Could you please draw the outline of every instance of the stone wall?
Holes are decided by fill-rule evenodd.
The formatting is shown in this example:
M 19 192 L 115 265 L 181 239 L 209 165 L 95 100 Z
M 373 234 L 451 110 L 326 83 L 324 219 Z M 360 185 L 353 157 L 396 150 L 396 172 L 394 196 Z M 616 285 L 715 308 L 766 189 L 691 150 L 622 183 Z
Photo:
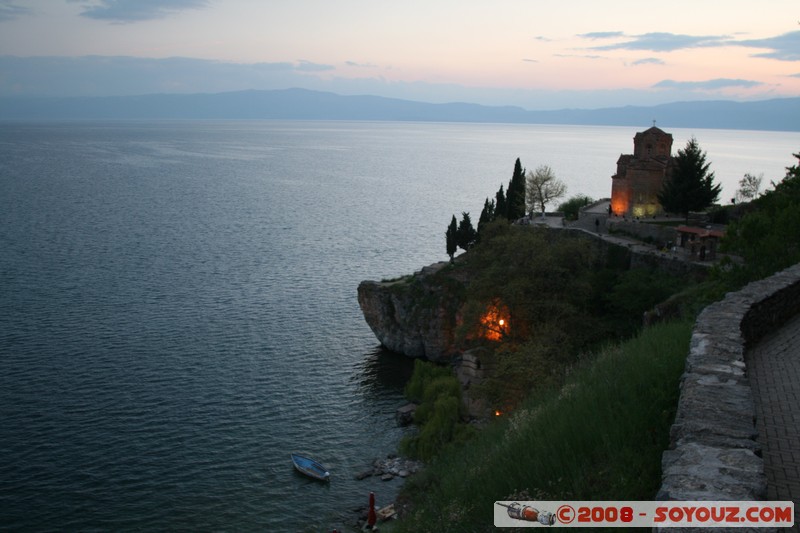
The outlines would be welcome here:
M 676 243 L 678 236 L 677 229 L 673 226 L 669 226 L 631 220 L 627 220 L 617 217 L 609 217 L 607 224 L 609 233 L 620 233 L 624 235 L 630 235 L 641 240 L 649 240 L 657 245 L 662 246 L 669 242 Z
M 671 432 L 670 448 L 662 455 L 662 486 L 657 496 L 658 500 L 758 500 L 766 497 L 766 481 L 755 424 L 755 408 L 744 360 L 745 348 L 779 328 L 788 320 L 800 312 L 800 263 L 769 278 L 755 282 L 709 306 L 700 314 L 695 325 L 681 385 L 679 405 Z
M 621 239 L 587 230 L 579 226 L 570 226 L 563 231 L 564 235 L 583 239 L 598 247 L 600 252 L 607 257 L 610 253 L 614 253 L 618 258 L 627 262 L 627 268 L 652 268 L 674 275 L 684 275 L 691 276 L 696 279 L 704 279 L 707 275 L 712 263 L 702 263 L 686 260 L 682 255 L 670 252 L 662 252 L 652 246 L 627 239 Z M 616 252 L 610 252 L 613 248 Z

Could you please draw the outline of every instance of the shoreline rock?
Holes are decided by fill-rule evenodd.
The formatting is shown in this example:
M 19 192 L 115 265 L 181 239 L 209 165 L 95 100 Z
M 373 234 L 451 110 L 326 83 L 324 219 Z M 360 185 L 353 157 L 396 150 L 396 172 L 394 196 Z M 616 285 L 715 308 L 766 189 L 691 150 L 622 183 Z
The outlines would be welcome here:
M 395 418 L 398 425 L 402 427 L 407 426 L 412 424 L 414 415 L 418 406 L 417 404 L 413 403 L 409 403 L 397 409 L 395 413 Z
M 415 460 L 401 457 L 392 454 L 383 459 L 375 459 L 371 466 L 355 475 L 355 480 L 363 480 L 372 477 L 379 477 L 384 481 L 390 481 L 395 478 L 406 478 L 420 471 L 423 467 L 423 463 Z
M 457 326 L 459 299 L 454 292 L 454 287 L 463 286 L 464 280 L 458 280 L 448 268 L 449 262 L 441 262 L 426 267 L 413 275 L 391 281 L 362 281 L 358 287 L 358 302 L 367 323 L 381 344 L 391 351 L 415 358 L 425 358 L 438 362 L 445 362 L 458 353 L 455 343 L 455 331 Z

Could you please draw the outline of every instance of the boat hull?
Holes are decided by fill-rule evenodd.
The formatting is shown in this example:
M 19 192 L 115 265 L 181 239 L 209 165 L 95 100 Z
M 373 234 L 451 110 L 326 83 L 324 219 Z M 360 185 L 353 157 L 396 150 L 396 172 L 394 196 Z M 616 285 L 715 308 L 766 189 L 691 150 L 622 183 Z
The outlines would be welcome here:
M 292 463 L 297 471 L 307 476 L 320 481 L 329 481 L 330 475 L 326 468 L 316 461 L 310 458 L 297 454 L 291 454 Z

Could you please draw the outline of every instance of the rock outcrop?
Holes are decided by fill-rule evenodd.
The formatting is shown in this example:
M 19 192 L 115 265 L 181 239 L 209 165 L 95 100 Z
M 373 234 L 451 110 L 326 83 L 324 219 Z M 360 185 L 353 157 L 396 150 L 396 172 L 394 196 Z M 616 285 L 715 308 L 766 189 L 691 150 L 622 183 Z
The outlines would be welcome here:
M 362 281 L 358 287 L 358 301 L 366 321 L 382 345 L 391 351 L 417 358 L 425 358 L 439 362 L 449 361 L 461 352 L 455 343 L 464 291 L 469 281 L 469 268 L 450 268 L 449 262 L 440 262 L 426 267 L 412 275 L 389 281 Z M 547 233 L 548 241 L 579 239 L 595 250 L 598 255 L 618 268 L 644 267 L 655 268 L 678 275 L 704 277 L 709 267 L 672 257 L 649 246 L 574 229 L 553 230 Z M 465 260 L 466 253 L 456 258 L 456 263 Z
M 358 288 L 358 301 L 366 321 L 382 345 L 392 351 L 416 358 L 426 358 L 433 361 L 447 361 L 458 352 L 455 343 L 455 332 L 458 320 L 459 293 L 463 288 L 463 280 L 458 280 L 446 261 L 426 267 L 413 275 L 396 280 L 379 282 L 373 281 L 362 281 Z
M 454 365 L 455 374 L 460 384 L 462 393 L 462 401 L 468 416 L 475 419 L 484 419 L 491 414 L 488 405 L 486 401 L 476 394 L 475 387 L 480 385 L 486 379 L 487 371 L 482 358 L 486 353 L 485 349 L 479 347 L 463 352 L 460 357 L 455 360 Z

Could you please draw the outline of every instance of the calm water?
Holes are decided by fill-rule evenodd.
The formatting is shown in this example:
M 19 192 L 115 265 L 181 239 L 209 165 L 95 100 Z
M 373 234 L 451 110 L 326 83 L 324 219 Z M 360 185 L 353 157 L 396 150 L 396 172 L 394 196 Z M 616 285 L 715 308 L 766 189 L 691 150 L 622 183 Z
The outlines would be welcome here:
M 476 220 L 484 199 L 510 180 L 516 156 L 529 168 L 548 163 L 569 186 L 569 192 L 608 197 L 618 154 L 632 152 L 631 128 L 370 123 L 240 122 L 78 123 L 0 125 L 0 528 L 19 530 L 322 530 L 351 522 L 351 508 L 365 504 L 369 491 L 376 491 L 379 504 L 391 501 L 400 483 L 353 479 L 372 459 L 393 452 L 402 433 L 392 418 L 410 368 L 407 360 L 380 351 L 357 306 L 356 289 L 359 280 L 398 276 L 445 258 L 443 234 L 451 215 L 468 209 Z M 745 171 L 778 180 L 800 147 L 800 134 L 786 133 L 672 130 L 676 150 L 695 134 L 730 198 Z M 329 487 L 294 474 L 287 456 L 293 450 L 309 451 L 333 471 Z

